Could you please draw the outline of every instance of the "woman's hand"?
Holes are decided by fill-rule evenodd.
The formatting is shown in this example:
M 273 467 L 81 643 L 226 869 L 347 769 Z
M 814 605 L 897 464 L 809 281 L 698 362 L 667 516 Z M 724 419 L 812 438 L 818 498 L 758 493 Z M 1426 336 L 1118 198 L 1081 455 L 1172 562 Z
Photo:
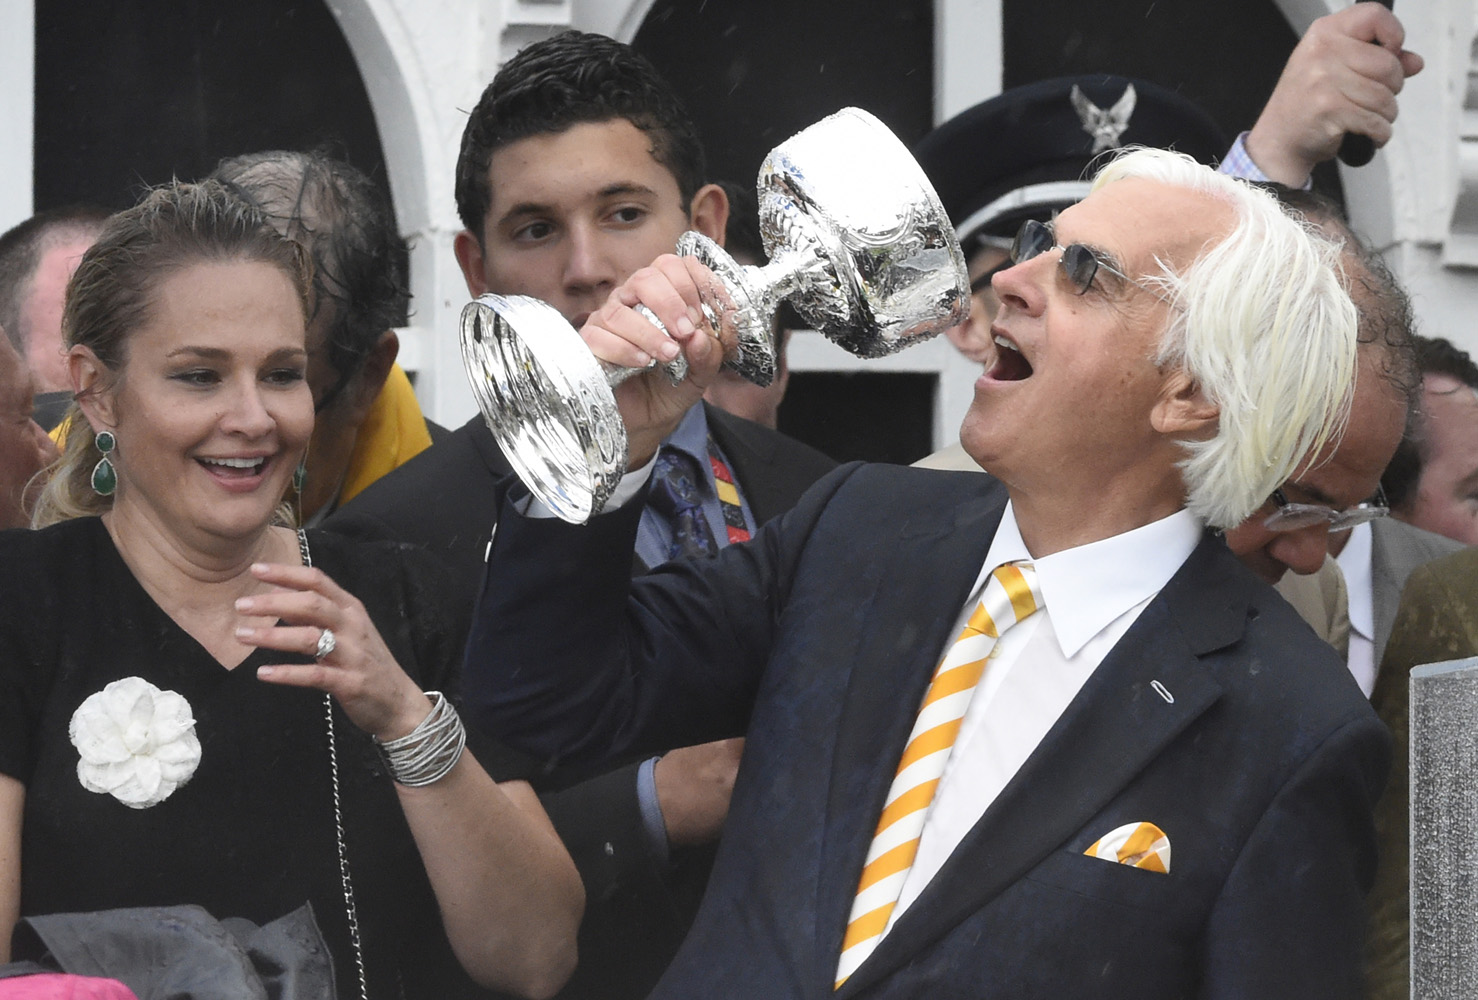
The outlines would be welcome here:
M 254 564 L 250 570 L 257 579 L 283 589 L 236 600 L 235 608 L 241 615 L 279 620 L 287 624 L 262 627 L 240 626 L 235 633 L 243 644 L 315 657 L 325 630 L 333 632 L 333 650 L 313 664 L 301 665 L 274 664 L 258 668 L 258 678 L 272 683 L 315 688 L 331 693 L 356 725 L 384 742 L 409 734 L 430 712 L 431 702 L 395 661 L 359 600 L 340 587 L 319 569 L 281 564 Z

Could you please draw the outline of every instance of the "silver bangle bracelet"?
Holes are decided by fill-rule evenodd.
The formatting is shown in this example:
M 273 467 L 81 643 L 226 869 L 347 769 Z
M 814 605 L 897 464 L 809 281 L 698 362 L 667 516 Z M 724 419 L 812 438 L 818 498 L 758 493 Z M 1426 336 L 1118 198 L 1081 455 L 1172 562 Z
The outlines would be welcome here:
M 408 735 L 389 741 L 382 741 L 377 737 L 372 737 L 388 772 L 396 783 L 409 787 L 423 787 L 434 783 L 446 776 L 459 760 L 466 743 L 466 732 L 460 718 L 448 699 L 436 691 L 426 691 L 426 695 L 432 702 L 431 712 Z

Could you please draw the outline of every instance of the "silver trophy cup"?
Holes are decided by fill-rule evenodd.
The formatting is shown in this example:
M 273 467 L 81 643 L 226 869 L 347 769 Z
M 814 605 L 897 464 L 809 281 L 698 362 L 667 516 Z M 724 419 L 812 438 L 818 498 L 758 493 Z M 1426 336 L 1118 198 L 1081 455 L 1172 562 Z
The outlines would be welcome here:
M 758 385 L 768 385 L 777 373 L 773 320 L 784 299 L 815 329 L 858 357 L 878 357 L 896 352 L 966 319 L 969 298 L 967 268 L 949 219 L 925 175 L 901 142 L 870 113 L 849 107 L 809 127 L 769 152 L 757 180 L 761 232 L 769 263 L 759 267 L 738 265 L 720 246 L 695 231 L 682 235 L 676 252 L 697 258 L 715 274 L 718 284 L 704 291 L 704 314 L 731 351 L 724 364 Z M 460 326 L 464 363 L 482 414 L 516 472 L 533 494 L 564 520 L 582 524 L 602 509 L 626 468 L 628 441 L 611 389 L 645 369 L 618 368 L 598 361 L 566 320 L 550 305 L 529 297 L 485 294 L 464 308 Z M 681 358 L 662 366 L 668 379 L 680 382 L 687 369 Z

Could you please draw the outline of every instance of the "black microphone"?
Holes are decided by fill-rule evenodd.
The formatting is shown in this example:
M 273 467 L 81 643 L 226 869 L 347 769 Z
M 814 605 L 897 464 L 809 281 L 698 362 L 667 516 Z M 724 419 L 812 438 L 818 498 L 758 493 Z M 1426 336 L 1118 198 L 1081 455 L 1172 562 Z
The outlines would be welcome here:
M 1342 162 L 1351 167 L 1361 167 L 1372 161 L 1375 151 L 1374 141 L 1369 136 L 1358 133 L 1346 133 L 1343 137 L 1337 155 Z M 1379 2 L 1389 10 L 1393 8 L 1393 0 L 1360 0 L 1360 2 Z

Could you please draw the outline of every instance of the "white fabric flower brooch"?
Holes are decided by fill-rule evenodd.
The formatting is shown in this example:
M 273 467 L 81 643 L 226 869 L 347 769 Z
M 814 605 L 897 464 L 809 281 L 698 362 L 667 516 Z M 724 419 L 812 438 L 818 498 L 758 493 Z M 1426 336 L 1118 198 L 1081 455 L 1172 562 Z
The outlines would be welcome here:
M 163 691 L 136 675 L 115 681 L 84 700 L 70 720 L 69 736 L 80 755 L 77 769 L 80 782 L 87 791 L 109 794 L 130 808 L 144 809 L 162 802 L 191 778 L 200 760 L 201 749 L 190 704 L 174 691 Z

